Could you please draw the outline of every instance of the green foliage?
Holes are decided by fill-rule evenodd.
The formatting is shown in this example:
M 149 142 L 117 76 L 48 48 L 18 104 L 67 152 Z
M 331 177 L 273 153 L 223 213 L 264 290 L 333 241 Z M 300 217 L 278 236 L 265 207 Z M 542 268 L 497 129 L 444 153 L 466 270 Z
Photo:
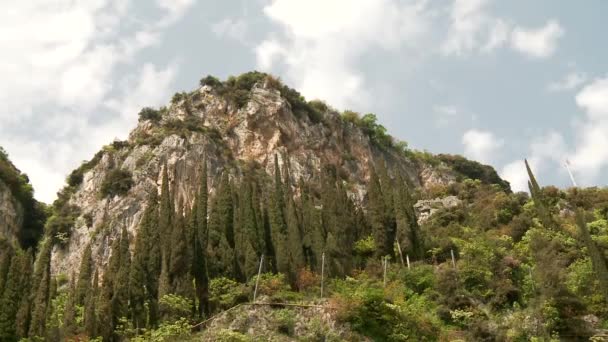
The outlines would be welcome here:
M 226 310 L 240 303 L 248 301 L 249 291 L 240 283 L 225 277 L 221 277 L 219 278 L 215 278 L 210 281 L 209 290 L 209 300 L 210 302 L 216 310 Z
M 222 82 L 214 76 L 208 75 L 200 80 L 200 85 L 203 86 L 220 87 L 222 84 Z
M 274 317 L 277 323 L 277 328 L 279 332 L 288 336 L 293 336 L 295 327 L 296 315 L 294 311 L 290 309 L 281 309 L 274 312 Z
M 432 314 L 434 310 L 433 303 L 423 296 L 414 295 L 405 300 L 405 289 L 396 283 L 383 290 L 379 284 L 363 278 L 357 280 L 352 278 L 345 281 L 339 281 L 335 283 L 335 291 L 334 300 L 338 304 L 337 309 L 339 318 L 350 323 L 354 330 L 377 341 L 406 341 L 414 339 L 418 341 L 434 341 L 438 339 L 440 328 L 440 323 L 437 317 Z
M 173 322 L 164 322 L 160 324 L 158 328 L 146 331 L 141 335 L 135 336 L 129 340 L 133 342 L 159 342 L 180 341 L 184 341 L 189 339 L 191 332 L 191 326 L 186 318 L 181 318 Z
M 505 191 L 510 192 L 510 186 L 508 182 L 500 178 L 494 169 L 490 166 L 481 164 L 478 162 L 469 160 L 459 155 L 440 154 L 436 157 L 441 161 L 445 163 L 452 169 L 460 174 L 465 178 L 476 180 L 477 179 L 481 181 L 485 184 L 496 184 Z
M 169 317 L 177 318 L 180 317 L 186 317 L 189 315 L 191 308 L 191 303 L 189 299 L 176 295 L 172 294 L 168 294 L 163 296 L 159 299 L 159 303 L 164 312 L 166 312 Z
M 354 247 L 354 252 L 358 255 L 362 256 L 363 257 L 368 257 L 372 255 L 373 255 L 376 250 L 376 245 L 373 236 L 369 236 L 363 239 L 361 239 L 355 242 Z
M 130 171 L 121 169 L 113 169 L 107 173 L 101 185 L 100 191 L 101 197 L 109 197 L 120 196 L 126 194 L 131 188 L 135 184 L 132 178 L 132 174 Z
M 253 340 L 246 335 L 239 332 L 227 329 L 223 329 L 218 332 L 216 336 L 214 336 L 214 340 L 220 342 L 249 342 Z
M 154 122 L 158 122 L 162 119 L 162 114 L 160 110 L 157 110 L 149 107 L 145 107 L 138 113 L 139 121 L 149 120 L 150 121 Z
M 396 143 L 394 138 L 387 133 L 387 129 L 382 125 L 377 123 L 377 117 L 374 113 L 369 113 L 362 116 L 358 113 L 353 111 L 348 110 L 342 113 L 342 117 L 343 121 L 351 123 L 360 128 L 370 139 L 375 145 L 385 148 L 394 148 Z M 405 147 L 407 147 L 407 143 L 403 142 L 398 145 L 398 150 L 403 152 Z

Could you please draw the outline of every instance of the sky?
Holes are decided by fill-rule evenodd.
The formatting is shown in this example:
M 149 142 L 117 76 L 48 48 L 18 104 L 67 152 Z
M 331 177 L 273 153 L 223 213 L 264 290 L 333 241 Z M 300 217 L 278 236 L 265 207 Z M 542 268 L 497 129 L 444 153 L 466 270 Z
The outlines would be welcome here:
M 571 182 L 564 165 L 567 159 L 578 184 L 584 186 L 606 186 L 608 179 L 608 48 L 606 42 L 608 2 L 603 0 L 572 1 L 560 0 L 243 0 L 207 1 L 185 0 L 43 0 L 1 0 L 3 10 L 0 15 L 0 143 L 18 168 L 29 175 L 38 199 L 50 204 L 65 181 L 65 176 L 102 147 L 116 139 L 125 139 L 137 123 L 137 114 L 142 107 L 168 104 L 173 93 L 196 88 L 200 79 L 209 74 L 222 78 L 253 70 L 272 73 L 310 99 L 321 99 L 338 110 L 352 109 L 361 113 L 373 112 L 394 137 L 408 142 L 412 148 L 437 153 L 455 153 L 492 165 L 518 191 L 527 189 L 523 159 L 528 158 L 541 183 L 567 187 Z

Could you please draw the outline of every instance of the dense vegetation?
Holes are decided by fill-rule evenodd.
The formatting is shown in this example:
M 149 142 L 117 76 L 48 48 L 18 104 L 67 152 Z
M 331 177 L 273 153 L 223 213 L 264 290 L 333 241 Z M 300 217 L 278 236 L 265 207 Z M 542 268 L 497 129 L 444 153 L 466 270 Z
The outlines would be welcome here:
M 382 153 L 369 167 L 371 173 L 362 204 L 352 197 L 353 190 L 335 165 L 324 165 L 309 179 L 295 179 L 285 156 L 276 156 L 271 174 L 255 163 L 226 164 L 211 193 L 206 161 L 201 162 L 195 199 L 181 198 L 169 180 L 168 165 L 161 166 L 161 191 L 150 193 L 135 237 L 121 227 L 103 227 L 116 238 L 106 240 L 111 249 L 108 262 L 102 266 L 92 258 L 106 247 L 86 246 L 77 273 L 51 274 L 51 248 L 67 240 L 76 220 L 81 216 L 80 208 L 68 201 L 83 182 L 85 174 L 100 162 L 106 153 L 115 153 L 131 144 L 157 146 L 166 135 L 200 132 L 221 143 L 221 132 L 204 126 L 199 117 L 187 114 L 184 120 L 166 118 L 166 109 L 143 108 L 139 120 L 152 122 L 154 134 L 135 136 L 132 142 L 115 141 L 69 175 L 67 185 L 58 195 L 46 224 L 45 239 L 38 244 L 36 252 L 0 239 L 0 341 L 74 340 L 135 341 L 195 340 L 240 341 L 267 340 L 278 337 L 317 341 L 357 340 L 364 335 L 376 341 L 585 341 L 608 326 L 608 189 L 540 187 L 529 168 L 530 194 L 513 192 L 491 167 L 458 156 L 430 154 L 407 149 L 407 144 L 391 137 L 374 115 L 345 111 L 335 123 L 360 129 Z M 251 72 L 222 82 L 210 75 L 200 81 L 240 109 L 249 102 L 254 84 L 264 81 L 288 100 L 294 114 L 315 124 L 328 124 L 332 110 L 320 101 L 307 101 L 298 93 L 266 74 Z M 249 318 L 227 315 L 233 329 L 210 330 L 193 335 L 191 325 L 252 299 L 256 287 L 258 301 L 270 303 L 311 303 L 323 305 L 346 331 L 340 331 L 322 315 L 306 318 L 301 312 L 275 305 L 259 311 L 266 327 L 258 332 Z M 398 170 L 389 167 L 382 156 L 401 153 L 413 161 L 447 169 L 458 176 L 453 184 L 425 189 L 412 188 Z M 133 185 L 132 173 L 116 167 L 104 175 L 100 197 L 125 196 Z M 421 221 L 414 207 L 417 200 L 448 196 L 456 196 L 459 205 L 439 208 L 428 218 Z M 0 158 L 0 177 L 14 192 L 32 195 L 26 178 L 8 164 Z M 171 101 L 189 113 L 196 93 L 177 93 Z M 150 151 L 141 157 L 144 162 L 153 156 Z M 263 255 L 262 276 L 256 279 Z
M 325 294 L 339 321 L 349 324 L 354 331 L 378 341 L 491 340 L 523 341 L 560 339 L 587 340 L 599 327 L 608 328 L 604 270 L 608 248 L 608 190 L 595 188 L 560 190 L 550 187 L 541 189 L 531 174 L 532 199 L 523 193 L 513 194 L 499 186 L 469 179 L 444 187 L 442 194 L 456 196 L 463 202 L 459 206 L 440 210 L 419 226 L 413 205 L 421 193 L 410 190 L 399 174 L 387 169 L 382 161 L 372 166 L 365 211 L 353 202 L 331 164 L 310 180 L 293 180 L 288 163 L 281 166 L 276 155 L 274 174 L 269 175 L 254 164 L 243 168 L 240 176 L 226 168 L 213 195 L 209 199 L 206 167 L 203 163 L 197 196 L 191 207 L 173 193 L 164 166 L 160 195 L 151 193 L 131 252 L 127 231 L 112 242 L 110 259 L 104 270 L 95 269 L 90 246 L 84 252 L 78 275 L 50 275 L 50 241 L 43 242 L 34 265 L 29 254 L 16 247 L 3 248 L 0 257 L 0 336 L 4 342 L 35 335 L 53 340 L 79 335 L 98 336 L 105 340 L 189 338 L 189 324 L 251 299 L 261 255 L 265 255 L 258 295 L 272 302 L 296 302 L 318 300 L 321 268 L 325 277 Z M 277 333 L 293 335 L 293 311 L 272 312 Z M 247 338 L 246 330 L 217 336 Z M 338 339 L 320 323 L 319 328 L 324 337 Z M 33 267 L 32 277 L 16 270 Z M 387 260 L 386 273 L 380 260 Z
M 43 232 L 44 222 L 46 218 L 46 214 L 44 204 L 37 202 L 33 196 L 33 189 L 26 174 L 21 173 L 12 163 L 9 159 L 8 155 L 4 149 L 0 146 L 0 180 L 7 186 L 11 193 L 21 205 L 23 209 L 23 225 L 17 233 L 17 237 L 21 246 L 26 249 L 31 247 L 35 247 Z

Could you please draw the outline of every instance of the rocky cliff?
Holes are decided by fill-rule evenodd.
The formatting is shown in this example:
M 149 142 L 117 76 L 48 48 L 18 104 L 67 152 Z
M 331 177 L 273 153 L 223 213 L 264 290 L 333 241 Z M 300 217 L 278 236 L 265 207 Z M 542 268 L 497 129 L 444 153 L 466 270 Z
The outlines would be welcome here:
M 0 146 L 0 238 L 4 237 L 12 241 L 20 244 L 23 248 L 35 247 L 42 233 L 44 222 L 46 218 L 43 206 L 33 198 L 33 189 L 27 176 L 20 171 L 9 159 L 8 155 Z
M 18 236 L 19 230 L 21 229 L 23 222 L 23 209 L 19 201 L 14 196 L 6 184 L 0 179 L 0 237 L 4 237 L 10 240 L 16 241 Z
M 248 86 L 226 90 L 227 85 L 216 82 L 207 82 L 193 92 L 176 94 L 169 105 L 158 110 L 146 108 L 140 114 L 140 120 L 126 141 L 116 141 L 99 152 L 92 160 L 73 172 L 68 179 L 69 183 L 55 204 L 55 215 L 49 221 L 60 241 L 55 247 L 52 264 L 53 273 L 68 273 L 77 269 L 83 249 L 91 242 L 93 249 L 93 259 L 101 266 L 107 262 L 111 243 L 125 226 L 131 236 L 135 235 L 150 191 L 160 188 L 162 169 L 166 166 L 176 199 L 183 199 L 187 205 L 192 203 L 199 180 L 202 161 L 206 158 L 208 162 L 210 189 L 212 195 L 222 170 L 228 170 L 233 177 L 239 177 L 245 169 L 254 169 L 272 174 L 276 154 L 281 165 L 288 159 L 294 181 L 315 177 L 324 165 L 333 165 L 346 185 L 349 193 L 356 201 L 363 204 L 366 200 L 365 187 L 370 174 L 369 163 L 382 161 L 405 176 L 410 184 L 416 187 L 451 183 L 458 175 L 443 164 L 435 166 L 417 159 L 392 144 L 380 144 L 363 128 L 343 118 L 334 110 L 317 101 L 313 110 L 297 93 L 294 101 L 293 91 L 266 75 L 253 80 Z M 104 191 L 109 179 L 117 175 L 120 169 L 127 185 L 126 192 Z M 302 108 L 314 111 L 315 116 L 308 115 Z

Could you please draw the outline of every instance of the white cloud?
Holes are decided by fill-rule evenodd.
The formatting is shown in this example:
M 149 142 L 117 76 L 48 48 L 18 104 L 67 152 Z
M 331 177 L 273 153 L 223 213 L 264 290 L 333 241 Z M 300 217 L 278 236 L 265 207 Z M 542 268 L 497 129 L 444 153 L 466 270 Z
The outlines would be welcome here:
M 0 12 L 0 49 L 3 53 L 0 65 L 0 75 L 4 81 L 0 83 L 0 144 L 6 148 L 17 166 L 29 175 L 39 199 L 49 202 L 54 199 L 56 191 L 62 186 L 65 175 L 83 159 L 90 158 L 95 150 L 115 136 L 121 136 L 136 117 L 136 110 L 127 121 L 123 116 L 108 111 L 104 104 L 119 101 L 133 93 L 132 89 L 118 89 L 115 85 L 130 79 L 139 79 L 138 68 L 132 66 L 137 55 L 144 49 L 160 42 L 162 31 L 181 16 L 194 1 L 188 0 L 171 1 L 159 0 L 158 4 L 163 11 L 160 18 L 133 19 L 130 15 L 131 0 L 100 0 L 75 2 L 71 0 L 49 0 L 44 3 L 23 1 L 13 2 L 8 10 Z M 140 69 L 149 82 L 148 87 L 158 87 L 157 92 L 148 92 L 148 100 L 159 96 L 171 74 L 149 66 Z M 117 67 L 125 65 L 130 66 L 118 74 Z
M 512 47 L 518 51 L 528 56 L 535 58 L 545 58 L 553 55 L 557 47 L 557 41 L 566 33 L 557 20 L 549 20 L 545 26 L 537 29 L 527 29 L 518 27 L 513 30 L 511 38 Z
M 569 158 L 572 164 L 572 168 L 579 174 L 583 183 L 591 183 L 595 181 L 602 170 L 608 166 L 608 78 L 604 78 L 595 80 L 583 88 L 576 96 L 576 104 L 586 112 L 582 122 L 576 128 L 577 135 L 575 147 Z
M 450 10 L 450 25 L 448 29 L 448 35 L 441 48 L 444 55 L 465 55 L 483 48 L 486 52 L 494 49 L 502 45 L 506 39 L 508 30 L 508 26 L 505 21 L 496 18 L 489 13 L 486 8 L 490 1 L 488 0 L 454 0 Z
M 558 81 L 550 83 L 547 87 L 547 90 L 551 92 L 556 92 L 572 90 L 577 88 L 581 85 L 586 82 L 588 78 L 586 74 L 579 72 L 570 72 L 562 79 Z
M 322 0 L 305 1 L 301 0 L 273 0 L 264 9 L 264 13 L 283 29 L 278 33 L 272 34 L 255 47 L 258 67 L 264 71 L 285 70 L 282 74 L 289 82 L 309 98 L 320 98 L 326 100 L 339 108 L 350 106 L 361 106 L 367 102 L 369 95 L 365 87 L 365 76 L 356 68 L 356 63 L 362 55 L 374 49 L 395 50 L 416 41 L 427 31 L 429 14 L 425 12 L 426 0 L 340 0 L 327 2 Z
M 472 129 L 464 133 L 462 140 L 464 147 L 464 152 L 465 156 L 483 163 L 487 164 L 494 160 L 494 153 L 504 145 L 504 140 L 496 138 L 492 132 Z
M 454 120 L 461 112 L 456 106 L 450 105 L 437 105 L 433 106 L 433 110 L 437 115 L 435 123 L 440 126 L 444 126 L 448 124 Z
M 245 21 L 241 19 L 236 19 L 226 18 L 210 26 L 212 30 L 217 36 L 222 38 L 227 37 L 238 41 L 245 42 L 245 38 L 247 29 L 247 25 Z
M 525 157 L 528 161 L 532 170 L 538 178 L 540 173 L 552 168 L 552 170 L 561 170 L 561 164 L 565 160 L 566 152 L 566 145 L 563 136 L 557 132 L 551 131 L 531 143 L 529 148 L 528 155 Z M 513 161 L 504 166 L 500 172 L 501 177 L 507 180 L 510 184 L 513 191 L 528 191 L 528 176 L 523 159 Z
M 535 58 L 543 58 L 551 56 L 556 51 L 558 39 L 563 35 L 565 31 L 556 20 L 551 20 L 543 27 L 536 29 L 528 29 L 517 26 L 511 20 L 494 15 L 488 8 L 493 0 L 453 0 L 449 10 L 449 24 L 447 36 L 441 47 L 441 52 L 445 55 L 452 55 L 463 56 L 478 52 L 487 53 L 504 46 L 509 46 L 522 53 Z

